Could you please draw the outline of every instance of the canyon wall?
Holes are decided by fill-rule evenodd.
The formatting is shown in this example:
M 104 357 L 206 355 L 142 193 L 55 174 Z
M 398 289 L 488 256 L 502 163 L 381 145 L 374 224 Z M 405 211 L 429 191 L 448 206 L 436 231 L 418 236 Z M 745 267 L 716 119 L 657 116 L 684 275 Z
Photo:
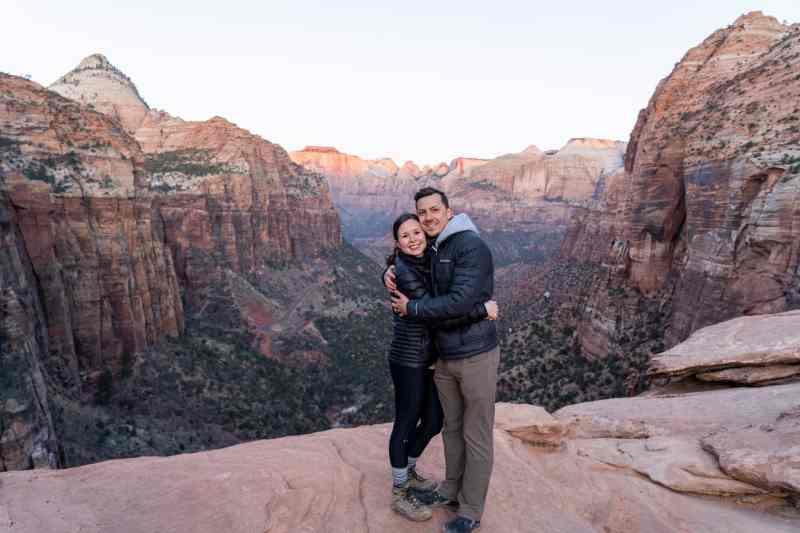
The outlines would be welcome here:
M 800 25 L 786 26 L 757 12 L 740 17 L 733 25 L 718 31 L 687 53 L 671 74 L 660 83 L 647 108 L 642 111 L 630 138 L 622 184 L 624 195 L 615 195 L 603 209 L 577 217 L 562 248 L 563 258 L 584 261 L 599 239 L 608 253 L 593 260 L 616 265 L 609 283 L 621 290 L 634 289 L 640 301 L 657 302 L 664 315 L 665 345 L 671 346 L 699 328 L 740 315 L 783 311 L 800 305 L 800 116 Z M 584 325 L 587 336 L 607 340 L 613 333 L 612 301 L 598 293 L 593 297 L 591 317 Z
M 272 358 L 279 351 L 272 343 L 272 314 L 299 304 L 298 295 L 283 287 L 277 300 L 269 297 L 280 276 L 274 273 L 310 261 L 323 261 L 342 247 L 339 221 L 324 178 L 293 163 L 284 150 L 218 117 L 204 122 L 188 122 L 148 108 L 129 79 L 103 57 L 95 54 L 52 86 L 69 99 L 21 78 L 0 74 L 0 182 L 5 242 L 2 276 L 9 281 L 0 315 L 4 377 L 0 451 L 3 469 L 75 463 L 75 453 L 65 455 L 58 436 L 80 434 L 78 419 L 103 418 L 84 411 L 90 406 L 107 402 L 112 385 L 137 372 L 146 353 L 155 358 L 166 339 L 181 339 L 188 320 L 202 319 L 234 335 L 242 345 Z M 296 288 L 302 294 L 317 281 L 308 274 Z M 301 351 L 306 357 L 319 358 L 314 350 Z M 291 314 L 293 327 L 306 325 Z

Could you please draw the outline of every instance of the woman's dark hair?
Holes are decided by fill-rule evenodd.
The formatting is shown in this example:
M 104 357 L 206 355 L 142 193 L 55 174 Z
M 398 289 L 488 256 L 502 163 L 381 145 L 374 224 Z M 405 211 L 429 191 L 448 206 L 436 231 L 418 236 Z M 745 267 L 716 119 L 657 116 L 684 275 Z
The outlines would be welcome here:
M 399 229 L 402 224 L 409 220 L 414 220 L 419 222 L 419 219 L 417 215 L 413 213 L 402 213 L 394 222 L 392 228 L 392 233 L 395 241 L 397 241 Z M 387 266 L 390 266 L 394 265 L 398 250 L 396 245 L 395 245 L 391 254 L 386 259 Z

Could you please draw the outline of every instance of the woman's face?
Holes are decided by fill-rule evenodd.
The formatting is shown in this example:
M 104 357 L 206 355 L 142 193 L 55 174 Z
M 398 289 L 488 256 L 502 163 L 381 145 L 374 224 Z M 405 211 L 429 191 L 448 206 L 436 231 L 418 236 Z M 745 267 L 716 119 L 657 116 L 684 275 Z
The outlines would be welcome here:
M 413 219 L 409 219 L 400 225 L 397 236 L 397 247 L 405 254 L 413 256 L 423 256 L 426 246 L 426 237 L 419 222 Z

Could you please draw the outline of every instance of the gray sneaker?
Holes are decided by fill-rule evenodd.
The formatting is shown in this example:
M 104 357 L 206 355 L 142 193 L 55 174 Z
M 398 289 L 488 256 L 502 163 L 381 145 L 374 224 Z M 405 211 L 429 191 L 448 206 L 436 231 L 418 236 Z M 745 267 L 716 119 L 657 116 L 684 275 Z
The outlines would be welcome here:
M 428 520 L 432 517 L 432 512 L 430 508 L 419 501 L 408 489 L 408 483 L 402 487 L 392 487 L 392 500 L 391 507 L 394 512 L 410 520 L 419 522 Z
M 437 486 L 437 482 L 428 479 L 423 476 L 414 468 L 409 468 L 408 475 L 409 487 L 415 491 L 428 492 L 434 490 Z

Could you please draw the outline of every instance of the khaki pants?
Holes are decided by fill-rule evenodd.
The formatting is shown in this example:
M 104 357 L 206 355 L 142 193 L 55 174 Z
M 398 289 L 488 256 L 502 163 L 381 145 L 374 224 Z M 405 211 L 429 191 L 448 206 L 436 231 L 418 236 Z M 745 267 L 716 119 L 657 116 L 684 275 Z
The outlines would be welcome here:
M 455 360 L 438 360 L 434 378 L 444 413 L 444 427 L 442 433 L 446 467 L 445 479 L 439 487 L 439 493 L 460 503 L 458 514 L 479 521 L 483 512 L 493 465 L 493 435 L 497 373 L 499 358 L 499 347 L 489 351 L 468 358 Z

